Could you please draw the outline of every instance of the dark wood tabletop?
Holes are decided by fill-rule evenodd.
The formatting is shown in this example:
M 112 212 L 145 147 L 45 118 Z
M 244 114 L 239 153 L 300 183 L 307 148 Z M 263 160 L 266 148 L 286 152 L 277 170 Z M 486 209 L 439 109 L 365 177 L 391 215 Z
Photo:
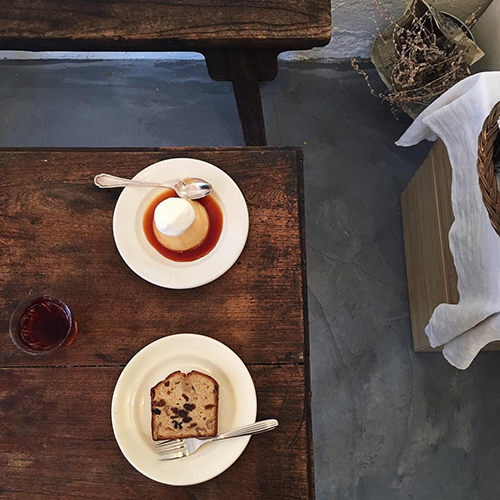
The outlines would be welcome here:
M 0 0 L 0 49 L 49 50 L 133 50 L 166 51 L 170 50 L 225 47 L 305 49 L 328 43 L 331 35 L 330 0 L 191 0 L 187 2 L 183 0 L 117 0 L 113 1 L 91 0 L 82 1 L 70 0 Z
M 0 493 L 9 498 L 128 498 L 217 499 L 224 498 L 273 499 L 301 499 L 314 497 L 309 378 L 303 211 L 302 151 L 291 148 L 194 148 L 158 149 L 0 150 L 0 290 L 0 452 Z M 119 374 L 130 358 L 146 345 L 163 336 L 185 332 L 199 333 L 217 339 L 232 348 L 248 366 L 256 387 L 258 402 L 258 418 L 277 418 L 281 426 L 264 437 L 253 437 L 240 459 L 224 473 L 207 483 L 189 487 L 171 487 L 149 480 L 134 469 L 121 454 L 113 435 L 110 412 L 112 394 Z M 208 285 L 190 290 L 172 290 L 156 287 L 136 276 L 123 262 L 115 247 L 112 231 L 112 213 L 120 190 L 100 190 L 92 184 L 94 173 L 107 172 L 129 177 L 158 160 L 187 156 L 211 162 L 226 171 L 240 186 L 249 207 L 250 229 L 247 244 L 236 264 L 224 275 Z M 30 356 L 17 350 L 8 335 L 8 320 L 17 303 L 30 294 L 51 293 L 68 303 L 80 327 L 75 343 L 48 356 Z

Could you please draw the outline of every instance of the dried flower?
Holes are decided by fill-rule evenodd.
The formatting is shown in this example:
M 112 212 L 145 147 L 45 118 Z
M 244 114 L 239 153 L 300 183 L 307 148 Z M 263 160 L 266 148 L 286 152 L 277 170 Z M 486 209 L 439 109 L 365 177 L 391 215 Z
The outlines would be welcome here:
M 459 81 L 470 75 L 470 70 L 466 60 L 466 52 L 463 48 L 447 38 L 437 29 L 431 12 L 427 9 L 420 13 L 416 13 L 415 2 L 411 8 L 411 22 L 405 28 L 395 23 L 392 35 L 392 42 L 394 46 L 393 56 L 388 65 L 391 70 L 389 76 L 390 90 L 386 93 L 377 93 L 370 84 L 369 77 L 365 71 L 360 68 L 356 60 L 352 59 L 352 67 L 364 77 L 372 94 L 388 102 L 394 115 L 410 103 L 426 106 L 454 85 Z M 373 0 L 376 11 L 386 19 L 392 21 L 380 0 Z M 472 15 L 470 22 L 475 22 Z

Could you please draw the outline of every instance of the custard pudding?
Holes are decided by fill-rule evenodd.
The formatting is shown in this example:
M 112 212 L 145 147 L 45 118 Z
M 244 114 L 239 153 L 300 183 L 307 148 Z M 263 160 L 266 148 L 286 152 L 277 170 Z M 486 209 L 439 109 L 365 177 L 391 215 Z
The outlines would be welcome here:
M 177 252 L 185 252 L 199 247 L 206 240 L 210 225 L 210 220 L 205 207 L 198 202 L 179 198 L 171 197 L 159 203 L 154 212 L 154 233 L 161 245 L 170 250 Z

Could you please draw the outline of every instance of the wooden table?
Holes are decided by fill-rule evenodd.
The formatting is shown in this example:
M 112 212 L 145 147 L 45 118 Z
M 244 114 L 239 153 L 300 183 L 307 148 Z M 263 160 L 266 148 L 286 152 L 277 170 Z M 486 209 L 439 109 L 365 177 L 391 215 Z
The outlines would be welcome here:
M 0 220 L 0 322 L 1 326 L 0 367 L 0 491 L 8 498 L 86 498 L 259 499 L 302 499 L 314 496 L 309 379 L 303 207 L 302 150 L 287 148 L 157 149 L 0 150 L 1 177 Z M 258 418 L 278 418 L 280 427 L 265 437 L 254 437 L 239 460 L 224 473 L 208 483 L 184 488 L 164 486 L 145 478 L 131 466 L 121 454 L 113 436 L 110 414 L 111 399 L 116 380 L 127 361 L 143 347 L 162 336 L 185 332 L 201 333 L 219 340 L 234 350 L 245 361 L 255 382 L 258 400 Z M 121 261 L 112 236 L 112 213 L 120 190 L 99 190 L 92 185 L 93 174 L 103 171 L 130 177 L 149 164 L 167 158 L 188 156 L 208 161 L 225 170 L 238 183 L 249 205 L 250 230 L 247 244 L 238 262 L 221 278 L 201 288 L 189 290 L 165 290 L 141 280 Z M 79 335 L 73 345 L 45 357 L 32 357 L 17 350 L 8 336 L 8 319 L 16 304 L 30 293 L 52 293 L 68 303 L 79 323 Z
M 258 81 L 272 81 L 277 75 L 277 57 L 280 52 L 326 45 L 331 38 L 331 21 L 330 0 L 238 0 L 179 0 L 175 1 L 125 0 L 106 1 L 98 0 L 0 0 L 0 50 L 61 51 L 198 51 L 205 56 L 210 76 L 215 80 L 232 81 L 246 145 L 265 145 L 266 141 L 263 115 Z

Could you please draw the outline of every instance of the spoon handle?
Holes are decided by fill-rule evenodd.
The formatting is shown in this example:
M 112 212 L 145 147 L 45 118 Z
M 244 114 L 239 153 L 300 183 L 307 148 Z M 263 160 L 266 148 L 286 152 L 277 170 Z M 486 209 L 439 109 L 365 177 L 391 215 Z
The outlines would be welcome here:
M 113 175 L 101 173 L 94 177 L 94 182 L 97 187 L 105 189 L 131 186 L 140 187 L 172 187 L 168 184 L 161 183 L 155 182 L 151 182 L 132 180 L 115 176 Z

